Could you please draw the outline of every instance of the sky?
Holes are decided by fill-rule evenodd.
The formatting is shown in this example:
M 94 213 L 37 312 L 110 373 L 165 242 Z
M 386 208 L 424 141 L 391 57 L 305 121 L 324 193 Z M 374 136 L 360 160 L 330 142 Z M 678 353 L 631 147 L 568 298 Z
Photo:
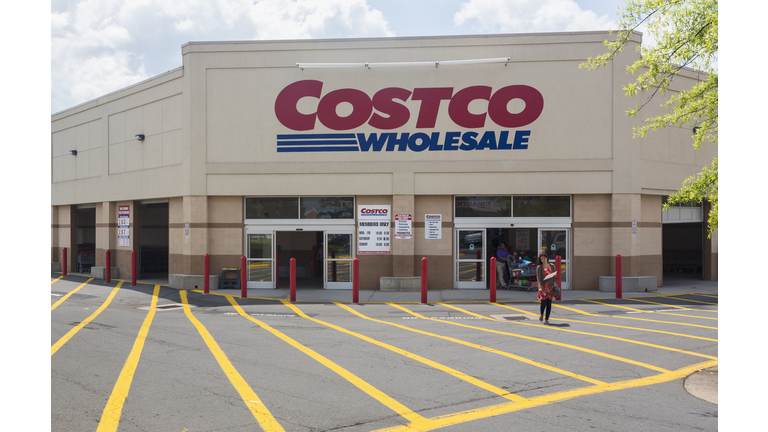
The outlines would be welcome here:
M 614 26 L 621 0 L 273 0 L 51 0 L 51 114 L 61 111 L 176 68 L 182 65 L 181 46 L 189 41 L 214 41 L 391 37 L 606 30 Z

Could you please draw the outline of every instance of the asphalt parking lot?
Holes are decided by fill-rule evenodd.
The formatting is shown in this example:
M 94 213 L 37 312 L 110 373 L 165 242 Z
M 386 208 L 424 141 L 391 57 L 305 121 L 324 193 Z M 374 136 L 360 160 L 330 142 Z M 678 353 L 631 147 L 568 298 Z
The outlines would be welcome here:
M 431 431 L 559 431 L 590 430 L 717 431 L 718 405 L 686 390 L 685 379 L 700 370 L 716 370 L 718 363 L 718 305 L 717 284 L 687 292 L 678 289 L 616 299 L 601 292 L 583 293 L 555 303 L 549 327 L 538 322 L 538 304 L 527 296 L 504 293 L 496 304 L 478 299 L 444 300 L 448 294 L 430 293 L 430 304 L 420 304 L 416 296 L 353 304 L 319 292 L 303 293 L 308 300 L 292 303 L 284 298 L 241 297 L 237 291 L 181 291 L 156 284 L 106 283 L 79 275 L 51 275 L 51 431 Z

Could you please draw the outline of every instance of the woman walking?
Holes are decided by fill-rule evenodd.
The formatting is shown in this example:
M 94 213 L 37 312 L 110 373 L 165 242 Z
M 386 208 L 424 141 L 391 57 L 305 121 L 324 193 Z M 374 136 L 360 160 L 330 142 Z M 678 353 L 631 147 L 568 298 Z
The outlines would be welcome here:
M 536 271 L 538 286 L 538 294 L 537 299 L 541 301 L 539 321 L 547 325 L 549 324 L 548 319 L 549 321 L 554 290 L 553 283 L 555 278 L 551 278 L 545 281 L 544 278 L 555 271 L 553 266 L 548 261 L 548 257 L 544 251 L 538 255 L 538 265 Z

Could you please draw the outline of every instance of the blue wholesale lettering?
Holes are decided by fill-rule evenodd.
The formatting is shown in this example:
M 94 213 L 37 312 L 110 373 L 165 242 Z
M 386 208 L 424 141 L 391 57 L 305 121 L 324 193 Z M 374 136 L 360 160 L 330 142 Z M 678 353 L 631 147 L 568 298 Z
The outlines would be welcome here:
M 338 152 L 342 151 L 365 152 L 401 152 L 409 150 L 413 152 L 436 151 L 444 151 L 527 150 L 531 130 L 515 130 L 513 137 L 510 130 L 496 131 L 489 130 L 480 132 L 473 131 L 461 132 L 446 132 L 442 137 L 440 132 L 426 133 L 422 132 L 412 133 L 407 132 L 395 133 L 368 133 L 301 134 L 277 135 L 277 152 Z

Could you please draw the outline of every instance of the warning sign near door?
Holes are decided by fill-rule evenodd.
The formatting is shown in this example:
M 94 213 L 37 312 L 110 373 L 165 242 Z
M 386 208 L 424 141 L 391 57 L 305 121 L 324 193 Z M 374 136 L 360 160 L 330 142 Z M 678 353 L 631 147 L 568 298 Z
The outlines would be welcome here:
M 118 206 L 118 246 L 130 246 L 129 222 L 130 216 L 130 206 Z
M 412 239 L 412 214 L 397 214 L 395 217 L 395 239 Z
M 373 205 L 359 205 L 357 217 L 358 221 L 358 254 L 391 254 L 391 243 L 390 239 L 391 219 L 391 206 Z

